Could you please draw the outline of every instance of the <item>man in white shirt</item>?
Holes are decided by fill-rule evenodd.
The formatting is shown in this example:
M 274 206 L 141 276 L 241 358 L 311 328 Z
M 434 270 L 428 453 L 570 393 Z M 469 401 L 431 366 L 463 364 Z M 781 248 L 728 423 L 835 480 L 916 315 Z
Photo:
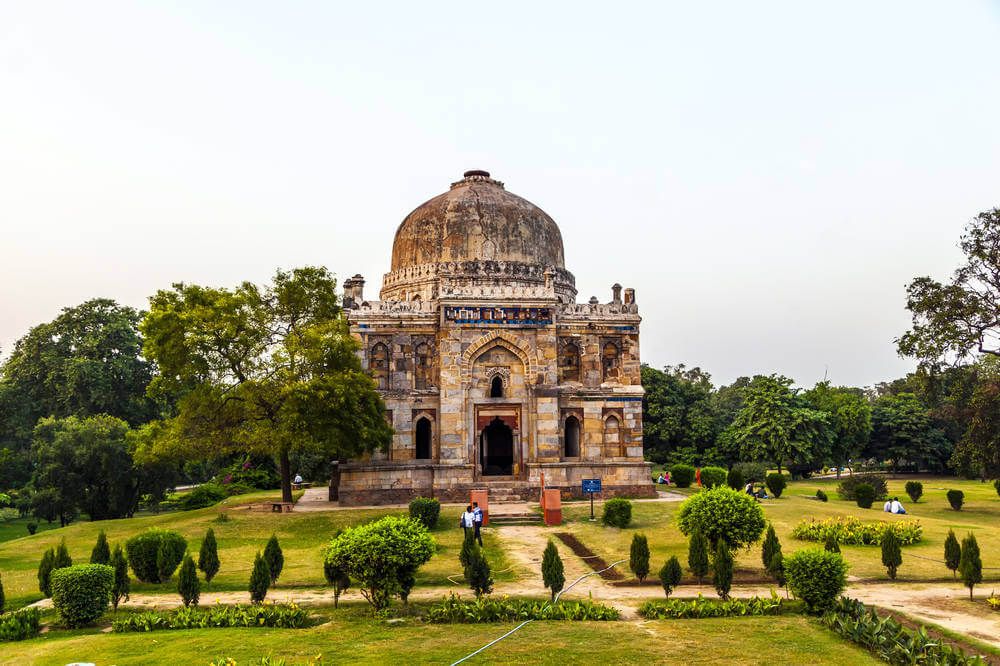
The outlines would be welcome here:
M 905 514 L 907 513 L 901 503 L 898 499 L 898 497 L 894 497 L 891 501 L 890 506 L 890 512 L 894 514 Z

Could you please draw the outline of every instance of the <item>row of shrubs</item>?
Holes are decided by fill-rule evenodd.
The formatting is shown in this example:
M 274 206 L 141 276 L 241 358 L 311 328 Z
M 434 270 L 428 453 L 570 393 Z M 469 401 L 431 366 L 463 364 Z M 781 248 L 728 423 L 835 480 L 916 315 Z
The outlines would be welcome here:
M 432 623 L 484 623 L 532 620 L 610 621 L 620 620 L 620 612 L 615 608 L 588 601 L 553 603 L 527 599 L 479 597 L 473 600 L 464 600 L 453 594 L 427 610 L 426 620 Z
M 41 613 L 38 608 L 25 608 L 19 610 L 0 614 L 0 641 L 16 641 L 28 639 L 38 635 L 40 631 L 40 619 Z
M 147 632 L 159 630 L 230 627 L 303 628 L 311 622 L 308 613 L 294 603 L 280 604 L 263 604 L 217 605 L 206 608 L 193 607 L 184 607 L 170 611 L 151 611 L 122 616 L 113 621 L 112 626 L 113 632 Z
M 698 478 L 702 486 L 710 489 L 716 487 L 726 485 L 736 490 L 742 490 L 747 483 L 764 483 L 774 497 L 780 497 L 788 482 L 787 476 L 779 473 L 767 473 L 766 466 L 759 463 L 738 463 L 728 470 L 722 467 L 708 466 L 698 469 L 688 464 L 676 464 L 669 468 L 671 482 L 681 488 L 690 487 Z
M 843 545 L 881 545 L 886 532 L 893 532 L 903 546 L 915 544 L 922 540 L 922 527 L 918 521 L 912 520 L 891 522 L 883 521 L 866 521 L 853 517 L 838 517 L 818 521 L 814 519 L 800 522 L 792 531 L 792 536 L 798 539 L 823 542 L 830 540 Z
M 857 600 L 841 597 L 823 617 L 823 623 L 842 637 L 864 647 L 887 663 L 900 665 L 921 664 L 947 664 L 952 666 L 983 665 L 988 663 L 978 656 L 967 655 L 962 651 L 928 635 L 924 627 L 914 630 L 907 629 L 891 617 L 879 617 L 876 612 Z
M 647 619 L 694 619 L 737 616 L 757 616 L 782 614 L 791 608 L 798 609 L 799 604 L 782 600 L 772 593 L 772 598 L 753 597 L 749 598 L 733 598 L 724 600 L 708 599 L 700 595 L 695 599 L 682 599 L 650 600 L 643 603 L 638 610 L 639 615 Z

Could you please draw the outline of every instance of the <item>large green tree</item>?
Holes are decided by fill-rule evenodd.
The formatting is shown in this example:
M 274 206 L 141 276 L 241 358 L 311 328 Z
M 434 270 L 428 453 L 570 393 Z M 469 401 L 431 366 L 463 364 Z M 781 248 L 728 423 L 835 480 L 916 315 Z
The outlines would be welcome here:
M 812 408 L 826 413 L 832 430 L 830 452 L 831 461 L 840 469 L 849 460 L 859 455 L 867 443 L 872 430 L 871 417 L 871 407 L 860 389 L 845 387 L 833 387 L 827 380 L 816 384 L 814 388 L 804 392 L 803 397 Z
M 950 461 L 951 465 L 960 471 L 977 474 L 984 478 L 1000 478 L 1000 361 L 988 357 L 980 363 L 979 381 L 976 386 L 969 404 L 970 412 L 969 426 L 955 447 Z
M 290 453 L 296 451 L 319 453 L 330 459 L 352 457 L 390 444 L 391 430 L 384 418 L 384 406 L 372 380 L 362 371 L 355 344 L 337 301 L 334 279 L 325 268 L 307 267 L 277 272 L 271 283 L 263 287 L 246 282 L 233 289 L 178 284 L 153 296 L 141 329 L 144 336 L 144 354 L 156 362 L 162 373 L 154 380 L 154 390 L 180 395 L 175 416 L 159 425 L 148 428 L 147 454 L 210 458 L 222 452 L 252 452 L 273 454 L 278 464 L 284 501 L 291 501 Z
M 791 388 L 792 380 L 779 375 L 755 376 L 743 392 L 744 404 L 726 435 L 739 444 L 742 455 L 748 459 L 773 461 L 780 472 L 784 464 L 804 470 L 813 469 L 829 456 L 833 430 L 830 425 L 830 417 L 826 412 L 810 407 L 803 397 Z
M 864 453 L 868 457 L 891 462 L 894 469 L 902 462 L 908 462 L 924 468 L 941 469 L 951 453 L 950 443 L 942 430 L 936 427 L 932 421 L 927 407 L 912 393 L 880 396 L 874 403 L 872 413 L 872 435 Z
M 644 447 L 655 462 L 681 462 L 694 465 L 717 464 L 721 462 L 714 446 L 720 428 L 712 403 L 712 386 L 709 375 L 698 368 L 687 369 L 684 365 L 666 367 L 663 371 L 644 365 L 641 370 L 644 391 L 643 424 Z
M 907 307 L 912 313 L 912 328 L 897 341 L 900 354 L 931 362 L 966 358 L 978 355 L 1000 356 L 1000 207 L 978 214 L 967 226 L 959 244 L 965 256 L 965 263 L 955 271 L 950 281 L 944 284 L 926 276 L 915 278 L 907 287 Z

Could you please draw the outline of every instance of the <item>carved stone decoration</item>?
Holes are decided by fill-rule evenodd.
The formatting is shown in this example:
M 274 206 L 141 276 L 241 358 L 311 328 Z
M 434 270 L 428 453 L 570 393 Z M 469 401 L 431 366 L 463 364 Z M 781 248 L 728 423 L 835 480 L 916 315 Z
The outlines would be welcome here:
M 490 366 L 485 369 L 485 375 L 486 383 L 488 384 L 492 382 L 494 377 L 499 376 L 502 380 L 505 391 L 509 389 L 510 385 L 511 371 L 509 367 L 503 366 Z

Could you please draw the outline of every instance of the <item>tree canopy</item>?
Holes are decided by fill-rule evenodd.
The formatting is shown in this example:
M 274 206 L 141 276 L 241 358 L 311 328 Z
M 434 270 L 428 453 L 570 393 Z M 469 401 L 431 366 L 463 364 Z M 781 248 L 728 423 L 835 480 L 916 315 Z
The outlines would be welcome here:
M 223 452 L 252 452 L 273 454 L 278 463 L 284 500 L 291 501 L 290 452 L 316 452 L 330 459 L 351 457 L 389 445 L 392 430 L 384 419 L 384 406 L 372 380 L 362 371 L 356 347 L 337 301 L 334 279 L 325 268 L 307 267 L 277 272 L 271 283 L 263 287 L 246 282 L 233 289 L 177 284 L 172 289 L 159 291 L 151 299 L 150 310 L 141 325 L 146 356 L 156 362 L 161 371 L 151 389 L 179 395 L 176 416 L 148 427 L 145 451 L 151 456 L 174 455 L 211 457 Z

